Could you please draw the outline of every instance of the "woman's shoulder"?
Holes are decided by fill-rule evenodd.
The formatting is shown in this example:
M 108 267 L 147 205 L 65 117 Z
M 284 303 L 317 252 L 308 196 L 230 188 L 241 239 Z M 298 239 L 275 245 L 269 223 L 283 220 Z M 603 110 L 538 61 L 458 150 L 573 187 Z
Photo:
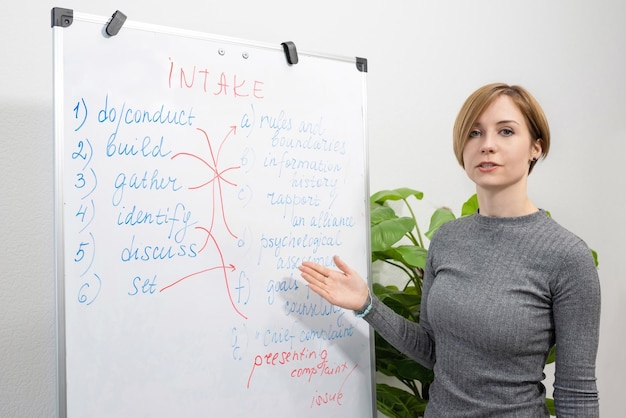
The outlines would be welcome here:
M 440 225 L 431 238 L 430 246 L 437 245 L 437 242 L 448 243 L 446 242 L 461 240 L 466 238 L 472 234 L 471 230 L 475 227 L 475 219 L 473 219 L 475 215 L 470 215 L 450 220 Z
M 441 225 L 437 232 L 441 231 L 452 231 L 469 227 L 476 222 L 476 217 L 479 216 L 476 212 L 475 214 L 468 215 L 453 219 L 446 222 Z
M 586 242 L 578 235 L 560 224 L 550 216 L 546 216 L 545 224 L 542 236 L 547 240 L 553 243 L 556 247 L 561 249 L 564 253 L 564 255 L 575 256 L 585 254 L 590 251 Z
M 471 228 L 475 226 L 476 222 L 476 217 L 480 215 L 476 214 L 473 214 L 464 216 L 454 219 L 448 221 L 439 226 L 437 230 L 433 235 L 433 239 L 440 236 L 452 235 L 457 234 L 463 231 Z

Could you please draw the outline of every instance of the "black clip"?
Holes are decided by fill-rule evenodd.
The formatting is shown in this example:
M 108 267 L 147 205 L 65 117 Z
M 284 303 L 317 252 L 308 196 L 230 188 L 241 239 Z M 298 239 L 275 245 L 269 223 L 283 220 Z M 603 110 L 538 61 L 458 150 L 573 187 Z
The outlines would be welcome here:
M 121 12 L 118 9 L 112 16 L 106 27 L 105 31 L 109 36 L 113 36 L 117 35 L 119 31 L 125 22 L 127 17 Z
M 356 59 L 356 66 L 358 71 L 361 72 L 366 72 L 368 71 L 367 64 L 367 60 L 366 58 L 358 57 Z
M 283 42 L 282 44 L 286 57 L 288 63 L 293 65 L 298 63 L 298 56 L 295 44 L 290 41 L 286 41 L 288 42 Z
M 73 22 L 73 10 L 64 8 L 54 7 L 51 11 L 51 27 L 59 26 L 64 28 L 70 26 Z

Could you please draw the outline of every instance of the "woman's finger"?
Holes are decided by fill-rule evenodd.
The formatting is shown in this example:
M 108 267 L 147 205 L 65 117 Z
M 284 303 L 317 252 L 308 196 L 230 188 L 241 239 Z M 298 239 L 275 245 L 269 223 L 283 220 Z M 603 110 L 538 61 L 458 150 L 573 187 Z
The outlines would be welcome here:
M 349 265 L 344 262 L 339 256 L 334 256 L 333 260 L 334 260 L 336 266 L 346 275 L 351 275 L 353 271 L 352 270 L 349 266 Z
M 325 276 L 318 270 L 322 267 L 312 263 L 307 262 L 302 264 L 299 268 L 301 272 L 301 276 L 311 285 L 319 286 L 321 284 L 325 284 Z

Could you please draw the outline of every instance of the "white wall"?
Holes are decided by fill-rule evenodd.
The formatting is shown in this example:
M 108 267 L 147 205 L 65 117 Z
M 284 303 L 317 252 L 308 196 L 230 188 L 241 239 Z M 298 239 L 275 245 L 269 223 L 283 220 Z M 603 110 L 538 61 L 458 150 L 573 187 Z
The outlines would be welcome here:
M 457 209 L 474 190 L 452 156 L 450 136 L 454 116 L 464 98 L 479 85 L 496 80 L 527 86 L 543 104 L 551 123 L 554 138 L 550 157 L 538 165 L 530 179 L 531 195 L 538 206 L 548 209 L 558 221 L 582 237 L 600 254 L 600 272 L 603 289 L 602 325 L 598 369 L 602 416 L 619 416 L 626 365 L 621 348 L 626 342 L 623 320 L 626 315 L 626 271 L 620 261 L 625 248 L 626 224 L 620 215 L 625 205 L 625 175 L 621 164 L 626 153 L 626 27 L 623 23 L 626 6 L 621 0 L 586 1 L 578 0 L 520 0 L 378 1 L 366 0 L 298 2 L 284 0 L 248 1 L 179 0 L 175 2 L 66 0 L 63 4 L 40 1 L 10 1 L 0 19 L 1 52 L 0 79 L 0 142 L 3 157 L 0 196 L 0 222 L 3 239 L 0 243 L 0 417 L 51 417 L 56 415 L 55 291 L 53 249 L 52 45 L 49 12 L 53 5 L 107 17 L 120 8 L 130 19 L 269 43 L 291 40 L 302 50 L 368 58 L 368 98 L 370 149 L 370 180 L 372 190 L 405 186 L 423 190 L 427 197 L 417 209 L 425 224 L 433 209 L 441 204 Z

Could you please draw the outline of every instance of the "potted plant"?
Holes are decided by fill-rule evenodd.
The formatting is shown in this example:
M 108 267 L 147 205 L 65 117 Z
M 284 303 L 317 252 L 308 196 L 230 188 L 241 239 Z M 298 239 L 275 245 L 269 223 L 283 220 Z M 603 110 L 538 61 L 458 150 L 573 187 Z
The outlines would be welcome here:
M 456 218 L 451 209 L 443 207 L 438 209 L 432 214 L 428 230 L 422 233 L 412 209 L 410 199 L 422 200 L 423 192 L 408 188 L 399 188 L 392 190 L 384 190 L 374 193 L 370 198 L 371 253 L 373 263 L 382 263 L 401 273 L 401 278 L 394 277 L 394 282 L 402 284 L 384 284 L 374 271 L 373 276 L 373 291 L 383 302 L 397 313 L 410 320 L 418 322 L 420 313 L 422 284 L 428 249 L 423 237 L 430 240 L 438 228 L 444 223 Z M 429 398 L 428 394 L 429 388 L 434 378 L 433 372 L 402 354 L 375 332 L 376 371 L 396 379 L 403 388 L 377 382 L 376 389 L 377 409 L 388 417 L 395 418 L 411 418 L 422 417 Z M 465 216 L 475 213 L 478 208 L 477 196 L 473 195 L 462 205 L 461 216 Z M 553 400 L 548 398 L 546 404 L 551 414 L 555 416 Z M 555 347 L 553 347 L 546 363 L 554 362 Z M 591 250 L 597 267 L 597 253 Z M 408 213 L 408 217 L 397 214 Z M 386 272 L 387 277 L 394 275 Z

